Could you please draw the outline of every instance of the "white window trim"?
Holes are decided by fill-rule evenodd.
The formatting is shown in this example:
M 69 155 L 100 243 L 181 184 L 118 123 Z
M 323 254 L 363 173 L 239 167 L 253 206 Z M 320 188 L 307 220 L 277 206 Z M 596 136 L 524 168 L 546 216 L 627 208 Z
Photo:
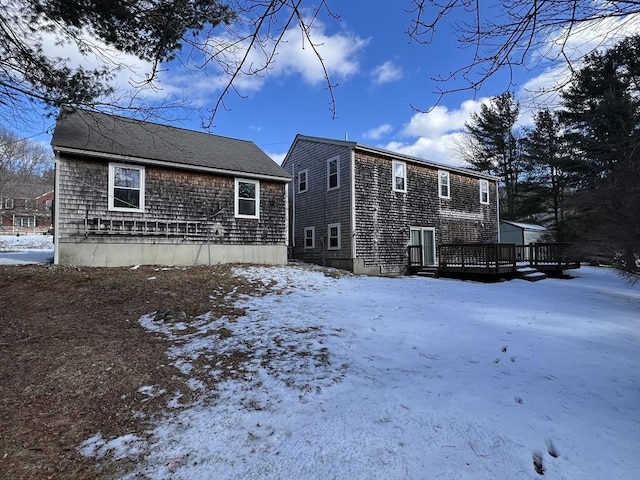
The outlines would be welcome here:
M 341 228 L 340 223 L 331 223 L 333 224 L 328 224 L 327 229 L 327 250 L 340 250 L 341 248 Z M 331 230 L 333 227 L 337 227 L 337 246 L 333 247 L 329 244 L 331 244 L 331 238 L 330 234 Z
M 109 163 L 108 182 L 108 211 L 133 212 L 145 212 L 145 168 L 144 166 L 119 163 Z M 114 206 L 115 172 L 115 168 L 124 168 L 138 170 L 140 174 L 140 185 L 139 189 L 140 193 L 140 204 L 138 208 L 118 207 Z
M 392 187 L 393 191 L 407 193 L 407 169 L 406 162 L 400 161 L 395 161 L 395 159 L 392 163 Z M 403 182 L 404 188 L 399 190 L 396 186 L 396 178 L 400 176 L 396 176 L 396 165 L 403 165 L 404 176 L 400 177 L 404 180 Z
M 305 250 L 315 249 L 315 228 L 316 227 L 313 226 L 304 228 L 303 245 Z M 311 246 L 307 246 L 307 232 L 311 231 Z
M 479 187 L 480 203 L 483 204 L 488 204 L 490 203 L 489 198 L 490 198 L 489 193 L 489 184 L 488 180 L 482 180 L 482 178 L 479 182 Z M 484 192 L 486 193 L 486 201 L 483 200 L 483 185 L 485 188 Z
M 309 188 L 308 182 L 309 178 L 308 177 L 308 169 L 304 169 L 298 172 L 298 193 L 303 193 L 308 191 L 308 186 Z M 305 186 L 304 190 L 300 188 L 301 182 L 301 176 L 304 175 L 305 179 Z
M 439 170 L 438 173 L 438 193 L 440 198 L 450 199 L 451 197 L 451 183 L 450 172 L 443 170 Z M 447 182 L 447 195 L 443 195 L 442 192 L 442 188 L 444 184 L 442 181 L 442 174 L 446 174 Z
M 326 169 L 327 173 L 327 191 L 336 190 L 340 188 L 340 158 L 338 155 L 327 160 L 327 165 Z M 336 163 L 336 187 L 330 187 L 330 165 L 334 160 Z
M 33 216 L 17 216 L 16 215 L 14 224 L 17 226 L 24 228 L 28 228 L 35 227 L 36 225 L 35 217 Z
M 234 201 L 234 208 L 235 218 L 260 219 L 260 181 L 256 180 L 240 178 L 235 178 Z M 256 185 L 255 193 L 256 191 L 255 200 L 255 214 L 253 215 L 240 214 L 239 204 L 240 200 L 239 195 L 239 183 L 248 183 Z

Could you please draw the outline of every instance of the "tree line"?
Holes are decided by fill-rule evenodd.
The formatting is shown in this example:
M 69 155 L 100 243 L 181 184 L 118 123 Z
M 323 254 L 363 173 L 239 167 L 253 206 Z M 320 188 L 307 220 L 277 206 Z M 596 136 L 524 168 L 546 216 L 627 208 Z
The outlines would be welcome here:
M 25 198 L 33 198 L 54 189 L 54 168 L 53 155 L 50 147 L 21 137 L 15 132 L 0 126 L 0 199 Z
M 537 112 L 531 128 L 517 128 L 521 106 L 512 93 L 508 92 L 492 98 L 465 126 L 465 140 L 461 147 L 462 158 L 478 170 L 498 176 L 502 179 L 501 219 L 529 220 L 549 226 L 559 241 L 579 242 L 586 254 L 609 256 L 628 271 L 638 272 L 640 252 L 640 34 L 627 38 L 608 50 L 589 54 L 569 87 L 560 92 L 561 101 L 558 107 Z

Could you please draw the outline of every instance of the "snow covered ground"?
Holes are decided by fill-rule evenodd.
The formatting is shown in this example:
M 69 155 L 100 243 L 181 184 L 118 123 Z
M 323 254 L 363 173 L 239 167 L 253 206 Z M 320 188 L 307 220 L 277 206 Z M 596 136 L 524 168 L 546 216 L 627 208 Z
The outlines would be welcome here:
M 586 267 L 573 272 L 574 280 L 548 279 L 534 284 L 520 280 L 491 284 L 442 279 L 327 276 L 317 269 L 296 267 L 264 268 L 238 268 L 235 273 L 258 282 L 277 282 L 273 292 L 261 297 L 238 298 L 238 304 L 247 308 L 247 315 L 235 321 L 205 315 L 188 324 L 156 321 L 151 314 L 139 320 L 146 329 L 169 340 L 168 356 L 186 377 L 185 392 L 165 392 L 152 385 L 141 386 L 141 393 L 165 397 L 169 412 L 144 439 L 136 434 L 107 440 L 98 432 L 79 447 L 85 455 L 122 457 L 139 455 L 138 468 L 124 479 L 536 479 L 640 479 L 640 289 L 627 286 L 611 270 Z M 220 357 L 233 354 L 239 360 L 231 367 L 233 379 L 221 380 L 216 391 L 207 391 L 200 374 L 225 378 Z M 181 397 L 189 388 L 199 400 L 182 406 Z M 536 472 L 534 456 L 540 459 L 542 475 Z
M 0 235 L 0 265 L 10 265 L 40 263 L 50 263 L 53 259 L 53 239 L 52 235 L 32 234 L 27 235 Z

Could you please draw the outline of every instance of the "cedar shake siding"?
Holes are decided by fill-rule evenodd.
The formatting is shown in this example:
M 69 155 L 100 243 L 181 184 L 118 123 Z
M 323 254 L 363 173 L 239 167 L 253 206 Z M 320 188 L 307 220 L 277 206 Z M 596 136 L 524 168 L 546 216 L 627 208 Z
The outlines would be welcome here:
M 56 263 L 98 266 L 111 266 L 137 264 L 161 264 L 182 265 L 228 263 L 248 263 L 281 264 L 286 262 L 287 240 L 287 193 L 288 175 L 279 167 L 268 164 L 261 170 L 262 155 L 274 163 L 254 146 L 247 149 L 245 142 L 238 141 L 240 150 L 258 150 L 257 166 L 244 159 L 249 168 L 234 173 L 229 166 L 195 165 L 93 151 L 88 143 L 86 150 L 60 145 L 53 136 L 56 153 Z M 114 186 L 110 184 L 110 166 L 118 168 L 139 169 L 140 185 L 135 184 L 135 201 L 140 203 L 140 209 L 123 207 L 114 200 Z M 192 148 L 194 138 L 200 143 L 200 153 L 205 159 L 207 147 L 215 150 L 218 138 L 210 135 L 163 127 L 170 130 L 173 145 L 178 145 L 184 131 Z M 224 139 L 228 154 L 232 155 L 233 139 Z M 241 186 L 249 188 L 248 194 L 238 193 Z M 153 155 L 153 149 L 148 149 L 144 155 Z M 120 137 L 121 143 L 126 143 L 126 138 Z
M 352 230 L 350 209 L 351 193 L 351 151 L 343 146 L 323 143 L 302 142 L 298 150 L 288 157 L 288 168 L 284 167 L 293 178 L 290 188 L 290 201 L 292 237 L 291 245 L 293 257 L 308 262 L 352 270 L 351 237 Z M 329 190 L 327 164 L 330 159 L 338 159 L 338 175 L 339 187 Z M 329 248 L 329 238 L 328 225 L 340 224 L 340 249 Z M 315 227 L 315 248 L 305 248 L 303 235 L 305 227 Z M 299 172 L 307 170 L 307 190 L 299 194 Z M 295 199 L 292 195 L 295 190 Z
M 436 246 L 447 243 L 489 243 L 498 241 L 497 179 L 468 170 L 438 164 L 350 142 L 297 136 L 282 166 L 295 178 L 290 193 L 292 257 L 306 261 L 347 269 L 357 273 L 391 275 L 404 274 L 408 266 L 408 247 L 411 241 L 411 229 L 422 228 L 433 231 Z M 335 156 L 340 156 L 340 194 L 327 188 L 326 160 Z M 327 247 L 327 226 L 340 222 L 341 245 L 338 251 Z M 449 173 L 448 195 L 440 195 L 438 175 L 442 170 Z M 298 193 L 298 173 L 306 170 L 307 191 Z M 305 228 L 315 228 L 315 241 L 312 249 L 306 241 Z M 488 185 L 488 202 L 480 200 L 480 181 Z M 394 184 L 394 161 L 404 176 Z M 437 250 L 433 263 L 437 264 Z

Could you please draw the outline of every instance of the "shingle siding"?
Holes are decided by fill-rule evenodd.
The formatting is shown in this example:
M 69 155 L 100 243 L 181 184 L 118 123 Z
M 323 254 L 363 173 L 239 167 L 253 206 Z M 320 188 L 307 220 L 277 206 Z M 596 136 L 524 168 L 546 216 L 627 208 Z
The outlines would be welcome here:
M 351 217 L 350 213 L 351 185 L 351 153 L 348 146 L 306 141 L 297 141 L 295 148 L 283 166 L 294 179 L 290 191 L 291 225 L 294 230 L 291 235 L 294 239 L 292 253 L 294 257 L 302 260 L 337 266 L 347 266 L 351 259 Z M 339 174 L 340 188 L 327 191 L 327 161 L 335 157 L 339 158 Z M 328 224 L 340 223 L 341 239 L 341 248 L 337 250 L 328 250 Z M 315 249 L 304 249 L 304 227 L 315 227 Z M 307 169 L 307 192 L 298 193 L 298 185 L 297 172 Z
M 359 152 L 356 156 L 356 256 L 364 261 L 365 267 L 379 267 L 381 273 L 401 273 L 408 263 L 407 250 L 410 239 L 410 227 L 434 227 L 436 235 L 436 244 L 463 242 L 497 242 L 497 212 L 495 203 L 495 182 L 490 182 L 490 205 L 479 204 L 479 179 L 450 170 L 450 199 L 440 198 L 438 194 L 438 169 L 418 164 L 407 163 L 407 192 L 395 192 L 392 187 L 392 161 L 382 156 Z M 439 170 L 448 170 L 443 166 Z
M 466 172 L 461 169 L 431 163 L 353 143 L 298 136 L 291 148 L 283 166 L 292 176 L 301 170 L 308 169 L 308 192 L 297 194 L 297 178 L 295 182 L 296 194 L 290 191 L 290 200 L 294 229 L 295 247 L 291 250 L 294 258 L 368 273 L 391 274 L 403 273 L 408 266 L 408 248 L 412 226 L 434 229 L 436 245 L 461 242 L 496 242 L 498 238 L 498 224 L 495 179 Z M 340 190 L 327 191 L 326 160 L 336 155 L 340 156 Z M 326 251 L 326 224 L 341 223 L 341 251 Z M 406 166 L 406 192 L 393 190 L 393 160 L 404 162 Z M 438 190 L 438 170 L 449 171 L 450 198 L 440 198 Z M 316 240 L 314 249 L 304 249 L 304 227 L 315 227 Z M 489 204 L 480 204 L 480 177 L 489 181 Z M 351 173 L 352 155 L 355 169 Z M 352 212 L 352 192 L 355 212 Z M 355 257 L 352 252 L 352 240 L 355 253 Z M 354 216 L 356 225 L 351 225 Z
M 141 243 L 176 243 L 261 244 L 284 245 L 286 241 L 286 228 L 285 183 L 260 180 L 260 219 L 243 219 L 234 217 L 234 198 L 235 192 L 234 177 L 211 175 L 181 170 L 165 169 L 147 166 L 145 170 L 145 212 L 121 212 L 108 210 L 108 162 L 86 158 L 68 158 L 63 156 L 58 158 L 57 165 L 59 196 L 57 208 L 59 221 L 57 234 L 60 241 L 76 241 L 85 236 L 82 241 L 100 243 L 106 237 L 95 232 L 88 234 L 85 229 L 85 220 L 119 221 L 128 220 L 143 221 L 147 220 L 197 222 L 203 230 L 197 235 L 173 237 L 164 237 L 160 235 L 123 235 L 118 237 L 118 241 L 124 244 Z

